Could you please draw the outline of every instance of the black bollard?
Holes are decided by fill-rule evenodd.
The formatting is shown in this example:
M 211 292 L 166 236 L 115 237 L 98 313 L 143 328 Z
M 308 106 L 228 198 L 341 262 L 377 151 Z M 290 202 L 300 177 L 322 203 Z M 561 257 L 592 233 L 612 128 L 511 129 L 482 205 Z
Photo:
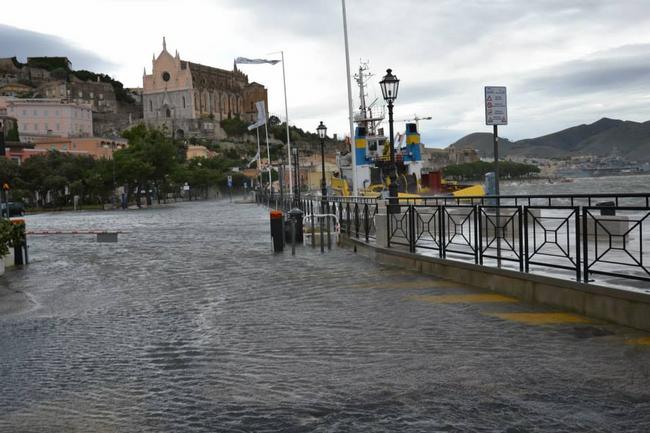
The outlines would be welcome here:
M 284 245 L 284 223 L 283 212 L 274 210 L 270 212 L 271 235 L 273 243 L 274 252 L 278 253 L 283 251 Z
M 303 241 L 303 211 L 298 208 L 292 208 L 288 213 L 291 220 L 295 221 L 296 230 L 296 242 L 302 245 Z

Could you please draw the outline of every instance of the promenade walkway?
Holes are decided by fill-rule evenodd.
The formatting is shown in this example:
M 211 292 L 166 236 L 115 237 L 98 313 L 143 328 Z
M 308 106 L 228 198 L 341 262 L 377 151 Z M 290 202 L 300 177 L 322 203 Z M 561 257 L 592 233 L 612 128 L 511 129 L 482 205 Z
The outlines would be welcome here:
M 321 256 L 318 249 L 299 248 L 296 256 L 271 254 L 267 208 L 221 202 L 199 202 L 141 211 L 37 215 L 26 218 L 31 230 L 110 229 L 125 231 L 117 244 L 97 244 L 92 237 L 37 237 L 31 241 L 31 266 L 0 277 L 0 289 L 23 292 L 33 301 L 28 308 L 0 315 L 0 432 L 222 432 L 348 432 L 650 432 L 650 334 L 523 302 L 479 289 L 375 264 L 347 249 L 335 249 Z

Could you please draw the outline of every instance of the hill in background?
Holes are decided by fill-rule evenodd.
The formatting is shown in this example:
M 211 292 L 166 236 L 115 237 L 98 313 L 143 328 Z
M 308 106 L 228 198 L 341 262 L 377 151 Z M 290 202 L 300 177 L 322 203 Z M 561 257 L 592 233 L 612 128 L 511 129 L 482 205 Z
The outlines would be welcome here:
M 581 155 L 593 155 L 603 157 L 611 155 L 615 153 L 629 161 L 650 161 L 650 121 L 641 123 L 637 122 L 603 118 L 592 124 L 575 126 L 561 131 L 535 138 L 519 140 L 514 142 L 504 138 L 499 138 L 500 154 L 504 157 L 516 157 L 564 158 Z M 453 143 L 449 147 L 462 148 L 473 148 L 477 150 L 481 157 L 493 157 L 492 133 L 472 133 Z

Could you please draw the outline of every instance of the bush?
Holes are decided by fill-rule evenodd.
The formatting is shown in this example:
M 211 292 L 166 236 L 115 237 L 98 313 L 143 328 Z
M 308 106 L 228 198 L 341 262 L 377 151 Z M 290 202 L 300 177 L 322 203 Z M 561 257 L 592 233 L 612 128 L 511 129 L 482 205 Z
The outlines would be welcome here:
M 0 219 L 0 258 L 8 254 L 11 248 L 20 245 L 24 236 L 25 224 L 21 222 L 21 223 L 12 222 L 6 219 Z
M 238 117 L 234 117 L 229 119 L 225 119 L 220 122 L 221 126 L 228 135 L 229 136 L 241 136 L 248 132 L 248 128 L 249 124 Z

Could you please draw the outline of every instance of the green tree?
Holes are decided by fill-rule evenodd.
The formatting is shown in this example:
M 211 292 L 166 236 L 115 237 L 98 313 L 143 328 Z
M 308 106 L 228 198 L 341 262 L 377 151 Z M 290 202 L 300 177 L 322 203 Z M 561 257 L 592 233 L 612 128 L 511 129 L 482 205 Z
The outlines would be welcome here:
M 221 126 L 228 135 L 233 137 L 237 136 L 241 136 L 248 132 L 249 123 L 242 120 L 238 117 L 234 117 L 229 119 L 224 119 L 220 121 Z

